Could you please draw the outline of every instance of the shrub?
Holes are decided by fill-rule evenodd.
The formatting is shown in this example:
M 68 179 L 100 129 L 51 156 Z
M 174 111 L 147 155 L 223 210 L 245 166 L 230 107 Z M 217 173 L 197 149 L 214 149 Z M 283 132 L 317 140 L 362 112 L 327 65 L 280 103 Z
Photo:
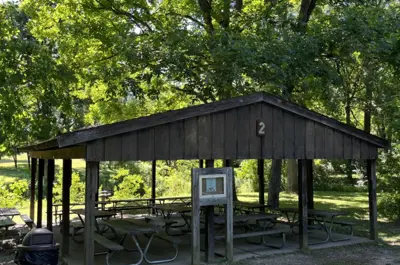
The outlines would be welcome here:
M 378 205 L 379 211 L 382 215 L 392 221 L 395 221 L 400 219 L 400 194 L 398 193 L 382 193 L 378 201 Z
M 28 190 L 29 185 L 27 180 L 17 180 L 9 184 L 2 184 L 0 187 L 0 207 L 17 207 L 15 206 L 20 205 L 25 201 L 26 197 L 26 194 Z

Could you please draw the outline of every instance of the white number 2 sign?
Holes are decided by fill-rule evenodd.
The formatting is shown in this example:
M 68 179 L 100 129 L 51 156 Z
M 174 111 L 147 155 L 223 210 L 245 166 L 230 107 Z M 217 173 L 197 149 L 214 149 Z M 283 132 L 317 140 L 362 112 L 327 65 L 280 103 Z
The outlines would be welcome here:
M 256 125 L 256 130 L 257 136 L 265 136 L 266 132 L 265 134 L 265 128 L 266 126 L 264 122 L 260 120 L 257 120 Z

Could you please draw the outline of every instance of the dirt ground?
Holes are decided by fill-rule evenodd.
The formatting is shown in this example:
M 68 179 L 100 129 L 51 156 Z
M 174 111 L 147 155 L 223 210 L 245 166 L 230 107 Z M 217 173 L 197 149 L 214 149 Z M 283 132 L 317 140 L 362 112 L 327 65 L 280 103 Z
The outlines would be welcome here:
M 359 245 L 347 247 L 334 248 L 319 250 L 315 250 L 309 253 L 302 253 L 286 254 L 264 257 L 266 258 L 250 259 L 233 264 L 235 265 L 262 265 L 266 264 L 271 265 L 395 265 L 400 264 L 400 247 L 398 246 L 393 247 L 385 245 L 369 244 L 362 244 L 364 245 Z M 13 264 L 14 252 L 6 250 L 0 250 L 0 265 L 9 265 Z
M 262 265 L 266 264 L 271 265 L 336 265 L 391 265 L 400 264 L 400 246 L 392 246 L 372 244 L 363 244 L 361 245 L 349 246 L 345 247 L 325 249 L 321 250 L 314 250 L 309 253 L 297 253 L 272 256 L 264 258 L 250 259 L 236 263 L 234 265 Z

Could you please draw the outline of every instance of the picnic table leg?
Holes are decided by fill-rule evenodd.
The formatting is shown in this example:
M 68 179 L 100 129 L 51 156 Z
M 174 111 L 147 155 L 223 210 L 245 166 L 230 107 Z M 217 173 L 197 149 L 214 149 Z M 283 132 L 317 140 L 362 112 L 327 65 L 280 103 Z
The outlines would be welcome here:
M 153 233 L 150 238 L 144 250 L 144 255 L 143 255 L 146 262 L 150 264 L 156 264 L 169 262 L 173 261 L 177 258 L 178 254 L 178 248 L 172 243 L 173 248 L 175 249 L 175 253 L 173 257 L 169 259 L 159 260 L 150 260 L 147 256 L 147 255 L 150 245 L 154 238 L 155 234 L 156 233 Z

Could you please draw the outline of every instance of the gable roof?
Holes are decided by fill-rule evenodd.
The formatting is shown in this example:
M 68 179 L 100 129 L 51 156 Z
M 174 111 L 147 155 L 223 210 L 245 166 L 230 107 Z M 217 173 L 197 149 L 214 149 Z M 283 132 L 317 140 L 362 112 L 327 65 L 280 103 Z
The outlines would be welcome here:
M 148 116 L 90 128 L 76 131 L 57 136 L 58 148 L 67 147 L 92 141 L 103 138 L 126 133 L 159 125 L 203 115 L 224 111 L 231 109 L 256 103 L 263 102 L 284 110 L 301 116 L 305 118 L 343 132 L 363 140 L 381 148 L 389 148 L 390 144 L 387 140 L 367 133 L 361 130 L 295 104 L 276 96 L 271 95 L 264 92 L 259 92 L 252 94 L 200 105 L 155 114 Z

